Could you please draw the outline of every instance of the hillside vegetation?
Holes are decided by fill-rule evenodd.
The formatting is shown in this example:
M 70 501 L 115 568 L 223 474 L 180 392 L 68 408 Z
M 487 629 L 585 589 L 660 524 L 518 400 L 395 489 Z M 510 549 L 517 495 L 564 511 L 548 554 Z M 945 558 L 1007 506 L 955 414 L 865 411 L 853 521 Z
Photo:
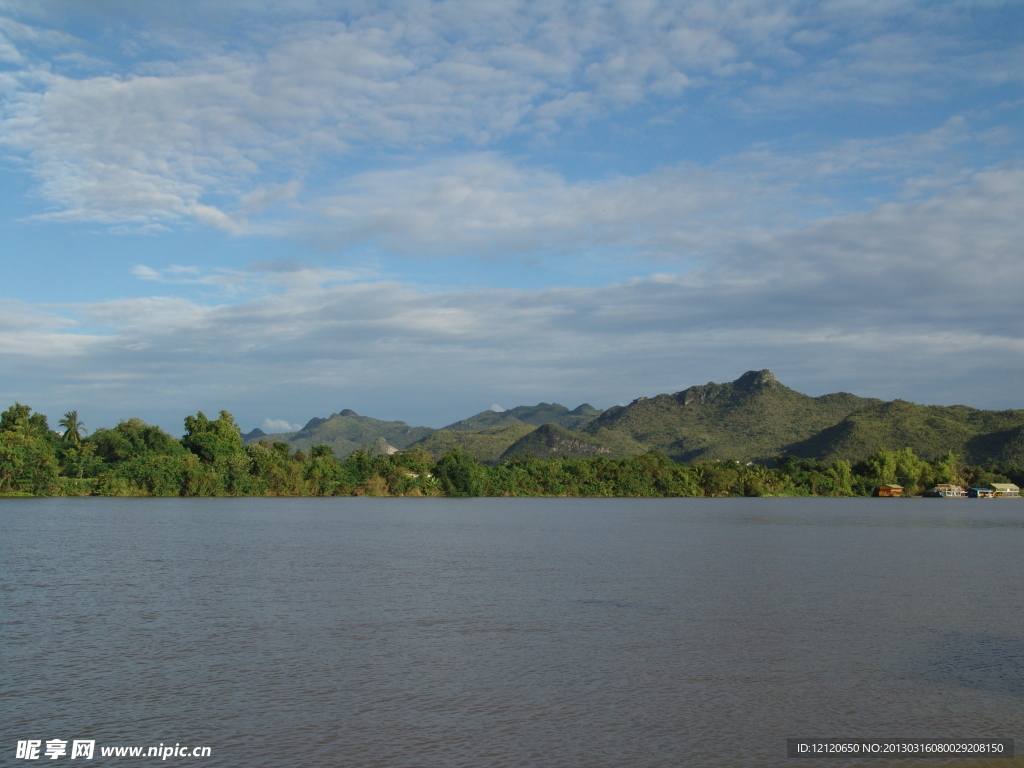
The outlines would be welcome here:
M 436 431 L 409 446 L 409 450 L 422 450 L 436 460 L 449 451 L 459 449 L 472 455 L 482 462 L 489 463 L 497 463 L 506 451 L 521 438 L 538 428 L 532 425 L 520 422 L 509 425 L 499 425 L 476 432 L 462 431 L 454 431 L 448 428 Z
M 788 447 L 787 454 L 828 461 L 839 459 L 854 460 L 881 450 L 892 450 L 909 447 L 918 455 L 933 461 L 950 450 L 970 463 L 1019 463 L 1024 457 L 1024 410 L 985 411 L 963 406 L 926 406 L 898 400 L 875 405 L 855 414 L 805 440 Z
M 585 403 L 572 410 L 557 403 L 547 403 L 543 402 L 533 406 L 520 406 L 503 411 L 488 410 L 446 426 L 442 429 L 453 431 L 481 431 L 492 427 L 525 424 L 536 426 L 547 424 L 554 424 L 567 429 L 575 429 L 592 421 L 603 412 Z
M 501 460 L 528 456 L 541 459 L 599 457 L 625 457 L 646 453 L 648 449 L 624 433 L 601 430 L 593 434 L 567 430 L 554 424 L 545 424 L 533 430 L 507 448 L 501 456 Z

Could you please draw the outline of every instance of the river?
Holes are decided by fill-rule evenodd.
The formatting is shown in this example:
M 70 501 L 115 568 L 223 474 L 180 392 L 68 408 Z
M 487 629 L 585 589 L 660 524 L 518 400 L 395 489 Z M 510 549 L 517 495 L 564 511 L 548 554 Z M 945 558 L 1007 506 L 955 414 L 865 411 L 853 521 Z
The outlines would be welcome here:
M 209 746 L 211 757 L 168 757 L 167 765 L 263 766 L 794 766 L 809 762 L 785 757 L 787 737 L 1019 738 L 1024 710 L 1024 502 L 1009 500 L 829 499 L 83 499 L 0 499 L 4 765 L 29 765 L 14 758 L 17 741 L 66 739 L 68 754 L 34 763 L 63 765 L 75 739 L 96 741 L 93 765 L 154 764 L 154 758 L 103 758 L 101 746 Z M 941 765 L 946 761 L 811 760 L 809 765 Z M 990 761 L 1005 768 L 1019 759 Z

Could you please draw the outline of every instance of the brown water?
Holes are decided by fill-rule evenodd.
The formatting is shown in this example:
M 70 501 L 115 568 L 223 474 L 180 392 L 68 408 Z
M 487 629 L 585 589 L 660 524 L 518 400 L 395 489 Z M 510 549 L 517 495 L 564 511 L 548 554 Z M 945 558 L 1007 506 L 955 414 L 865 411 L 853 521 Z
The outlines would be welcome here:
M 96 739 L 96 756 L 70 765 L 341 766 L 793 766 L 808 762 L 785 758 L 786 737 L 1001 737 L 1024 738 L 1024 502 L 979 500 L 775 500 L 15 499 L 0 500 L 2 765 L 64 765 L 68 759 L 15 760 L 18 739 Z M 101 758 L 100 745 L 209 745 L 210 758 Z M 971 764 L 962 761 L 923 763 L 870 760 L 864 765 Z M 810 766 L 863 764 L 855 760 L 811 760 Z M 991 765 L 1007 768 L 1020 760 L 993 760 Z

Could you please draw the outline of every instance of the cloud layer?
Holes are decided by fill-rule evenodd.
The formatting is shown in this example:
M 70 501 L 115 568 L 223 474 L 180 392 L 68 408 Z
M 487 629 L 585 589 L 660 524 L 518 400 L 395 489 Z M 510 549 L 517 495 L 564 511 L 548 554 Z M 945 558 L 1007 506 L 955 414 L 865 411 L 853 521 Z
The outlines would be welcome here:
M 3 106 L 0 139 L 9 150 L 27 159 L 55 219 L 158 226 L 184 217 L 237 233 L 263 211 L 295 197 L 307 182 L 319 187 L 323 161 L 350 163 L 369 153 L 442 152 L 500 148 L 509 140 L 544 141 L 644 108 L 650 117 L 691 109 L 689 96 L 718 104 L 723 115 L 765 111 L 811 115 L 829 109 L 943 101 L 961 88 L 990 89 L 1022 82 L 1024 43 L 992 35 L 993 18 L 1016 11 L 1014 5 L 822 4 L 738 0 L 725 4 L 619 3 L 557 4 L 452 2 L 379 5 L 339 18 L 318 4 L 299 5 L 288 23 L 256 27 L 243 16 L 269 12 L 266 4 L 216 4 L 188 30 L 168 26 L 160 14 L 141 21 L 157 24 L 111 52 L 89 39 L 8 19 L 0 29 L 0 57 L 16 66 L 0 77 Z M 233 19 L 249 34 L 239 38 L 217 28 Z M 23 3 L 7 3 L 9 11 L 40 12 Z M 99 6 L 117 19 L 118 2 Z M 188 44 L 193 34 L 205 45 Z

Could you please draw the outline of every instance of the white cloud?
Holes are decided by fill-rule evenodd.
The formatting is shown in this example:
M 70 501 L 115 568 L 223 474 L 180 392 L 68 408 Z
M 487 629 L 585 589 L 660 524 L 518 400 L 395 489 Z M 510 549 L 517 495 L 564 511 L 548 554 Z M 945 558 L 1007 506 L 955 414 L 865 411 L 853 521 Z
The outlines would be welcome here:
M 272 434 L 293 432 L 300 429 L 302 425 L 296 424 L 294 425 L 285 420 L 279 419 L 275 419 L 265 418 L 262 424 L 263 431 Z
M 794 227 L 831 211 L 840 212 L 852 204 L 841 200 L 845 187 L 869 184 L 888 197 L 924 197 L 956 186 L 970 176 L 969 169 L 943 166 L 955 151 L 980 145 L 987 133 L 974 117 L 956 115 L 932 130 L 891 137 L 842 141 L 834 145 L 791 151 L 765 145 L 703 167 L 689 162 L 632 177 L 619 176 L 574 182 L 551 170 L 521 167 L 496 153 L 471 153 L 408 167 L 359 173 L 338 182 L 336 194 L 326 194 L 305 203 L 308 216 L 290 226 L 290 235 L 341 249 L 371 241 L 387 252 L 420 256 L 441 255 L 576 254 L 661 258 L 713 258 L 753 232 Z
M 89 47 L 70 36 L 6 19 L 0 32 L 33 46 L 29 64 L 5 76 L 0 142 L 28 159 L 45 195 L 56 207 L 48 218 L 144 225 L 191 218 L 229 232 L 249 231 L 249 216 L 278 211 L 320 167 L 323 158 L 355 157 L 370 148 L 383 154 L 490 147 L 511 136 L 538 137 L 606 117 L 633 105 L 667 100 L 669 110 L 689 91 L 702 88 L 722 103 L 731 99 L 742 108 L 819 109 L 822 101 L 901 105 L 909 98 L 940 97 L 966 85 L 1009 83 L 1024 71 L 1024 43 L 991 43 L 982 27 L 972 28 L 969 7 L 902 3 L 807 5 L 749 0 L 725 4 L 611 3 L 525 5 L 453 1 L 356 10 L 348 22 L 335 21 L 321 4 L 296 6 L 288 20 L 274 4 L 247 5 L 248 11 L 222 4 L 190 15 L 200 48 L 169 43 L 182 35 L 165 14 L 138 14 L 154 26 L 131 42 L 144 49 L 127 64 L 111 62 L 105 75 L 84 76 L 54 68 L 54 47 Z M 40 13 L 54 25 L 63 19 L 56 6 L 11 3 L 9 13 Z M 0 36 L 0 57 L 25 57 Z M 120 17 L 114 2 L 103 12 Z
M 576 251 L 658 247 L 654 239 L 668 234 L 685 240 L 683 230 L 698 222 L 701 229 L 751 225 L 750 212 L 757 198 L 766 196 L 764 188 L 748 187 L 742 190 L 725 174 L 717 174 L 690 164 L 634 178 L 613 178 L 601 181 L 570 183 L 559 174 L 543 170 L 519 168 L 494 154 L 476 154 L 406 169 L 363 173 L 344 181 L 342 194 L 327 196 L 310 204 L 320 215 L 303 226 L 308 234 L 341 248 L 365 241 L 379 242 L 387 251 L 418 255 L 497 254 L 554 250 Z
M 313 285 L 321 286 L 348 283 L 358 280 L 365 280 L 374 276 L 372 270 L 362 268 L 345 270 L 316 267 L 288 261 L 269 263 L 254 263 L 243 269 L 206 268 L 194 265 L 170 265 L 160 270 L 144 265 L 136 265 L 130 272 L 141 280 L 177 285 L 203 286 L 215 289 L 214 293 L 223 296 L 261 295 L 269 290 L 294 290 Z
M 133 274 L 143 280 L 158 281 L 162 281 L 163 277 L 160 272 L 144 265 L 138 265 L 132 269 L 132 274 Z
M 23 62 L 23 58 L 15 46 L 0 32 L 0 62 L 14 64 L 19 64 Z

